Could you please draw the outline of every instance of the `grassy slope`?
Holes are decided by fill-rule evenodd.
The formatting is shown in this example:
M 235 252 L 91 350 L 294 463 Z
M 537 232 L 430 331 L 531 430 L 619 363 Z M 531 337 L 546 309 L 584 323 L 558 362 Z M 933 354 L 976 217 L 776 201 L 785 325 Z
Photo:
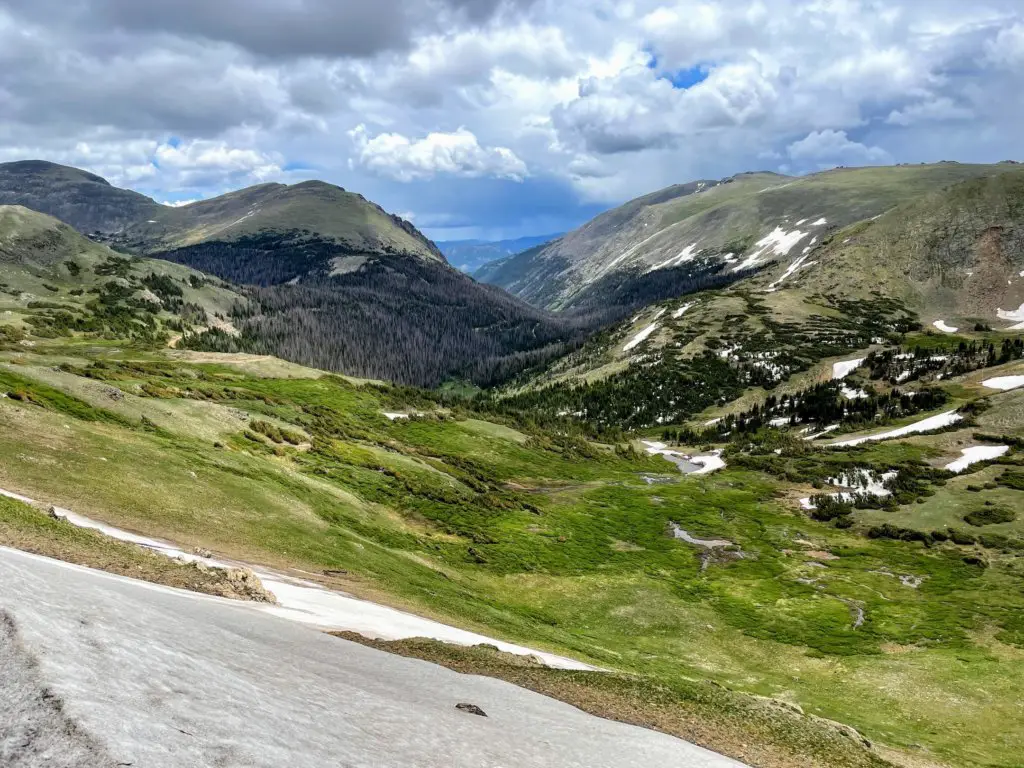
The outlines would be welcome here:
M 230 598 L 250 599 L 251 595 L 230 582 L 222 570 L 201 569 L 147 551 L 139 547 L 112 539 L 92 530 L 78 528 L 66 522 L 54 519 L 41 511 L 15 500 L 0 497 L 0 545 L 159 584 Z
M 759 473 L 731 470 L 706 478 L 648 486 L 642 473 L 672 477 L 671 466 L 654 459 L 621 459 L 602 450 L 590 457 L 480 420 L 389 422 L 379 414 L 403 405 L 385 390 L 354 387 L 334 378 L 287 379 L 250 376 L 237 367 L 176 361 L 162 366 L 116 366 L 117 354 L 106 352 L 108 383 L 128 392 L 146 383 L 157 396 L 132 400 L 132 413 L 119 414 L 67 397 L 61 391 L 87 392 L 74 373 L 48 379 L 61 390 L 48 389 L 31 353 L 7 353 L 30 367 L 8 366 L 1 389 L 31 391 L 40 405 L 0 398 L 0 484 L 137 531 L 276 566 L 350 571 L 335 585 L 478 629 L 576 655 L 683 690 L 691 680 L 711 679 L 730 688 L 799 703 L 807 712 L 855 725 L 870 738 L 957 765 L 1003 765 L 1022 749 L 1013 702 L 1024 696 L 1023 654 L 1008 641 L 1009 612 L 1022 610 L 1012 557 L 983 570 L 964 564 L 955 549 L 926 550 L 918 544 L 868 540 L 856 531 L 838 531 L 793 513 L 788 484 Z M 222 428 L 215 405 L 273 418 L 320 436 L 313 452 L 222 433 L 215 447 L 212 434 Z M 698 536 L 725 537 L 740 545 L 747 557 L 702 568 L 699 552 L 664 535 L 670 519 Z M 139 416 L 197 406 L 190 419 L 209 419 L 209 428 L 182 419 L 176 431 L 143 427 Z M 919 590 L 905 587 L 882 570 L 928 577 Z M 480 481 L 506 501 L 497 507 L 481 507 Z M 854 631 L 849 600 L 864 606 L 867 622 Z M 775 735 L 760 746 L 784 749 L 787 737 Z M 841 559 L 820 563 L 816 552 L 838 553 Z M 322 406 L 335 416 L 325 422 L 314 418 Z M 893 460 L 892 446 L 869 448 Z
M 822 234 L 809 223 L 825 217 L 830 227 L 844 227 L 880 214 L 907 200 L 968 180 L 1021 171 L 1012 166 L 941 164 L 934 165 L 839 169 L 794 179 L 770 174 L 742 174 L 727 182 L 700 192 L 662 201 L 655 197 L 641 198 L 598 218 L 528 257 L 522 256 L 503 266 L 501 273 L 487 278 L 529 301 L 554 308 L 568 308 L 584 288 L 607 272 L 634 266 L 645 269 L 680 253 L 683 248 L 692 245 L 709 254 L 734 253 L 742 256 L 752 251 L 754 243 L 776 228 Z M 533 274 L 545 274 L 545 281 L 534 280 Z M 810 235 L 801 242 L 801 247 L 810 241 Z
M 0 206 L 0 313 L 6 317 L 33 314 L 30 303 L 42 301 L 80 308 L 93 297 L 89 292 L 113 280 L 117 276 L 96 274 L 96 267 L 113 258 L 124 258 L 106 247 L 90 241 L 67 226 L 48 216 L 17 206 Z M 232 306 L 243 299 L 215 279 L 182 265 L 156 259 L 133 259 L 127 275 L 138 279 L 153 274 L 172 278 L 181 286 L 183 302 L 199 305 L 210 315 L 228 315 Z M 202 281 L 201 287 L 193 287 L 188 280 L 193 277 Z

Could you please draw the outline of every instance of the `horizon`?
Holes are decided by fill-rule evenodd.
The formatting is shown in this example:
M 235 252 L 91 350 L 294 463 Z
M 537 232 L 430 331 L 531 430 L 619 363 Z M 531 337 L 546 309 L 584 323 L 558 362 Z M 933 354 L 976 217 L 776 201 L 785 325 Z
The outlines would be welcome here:
M 630 199 L 685 180 L 728 177 L 754 168 L 800 176 L 832 167 L 956 161 L 986 163 L 1021 157 L 1024 73 L 1024 11 L 1015 0 L 990 0 L 968 7 L 948 0 L 821 3 L 808 0 L 753 0 L 739 4 L 690 0 L 637 0 L 631 3 L 537 0 L 385 0 L 371 8 L 307 0 L 297 8 L 226 0 L 214 8 L 190 0 L 144 13 L 127 0 L 86 0 L 69 9 L 54 1 L 0 0 L 0 101 L 7 113 L 0 129 L 0 161 L 40 158 L 83 169 L 172 205 L 259 183 L 322 180 L 357 192 L 412 222 L 433 240 L 501 240 L 569 230 Z

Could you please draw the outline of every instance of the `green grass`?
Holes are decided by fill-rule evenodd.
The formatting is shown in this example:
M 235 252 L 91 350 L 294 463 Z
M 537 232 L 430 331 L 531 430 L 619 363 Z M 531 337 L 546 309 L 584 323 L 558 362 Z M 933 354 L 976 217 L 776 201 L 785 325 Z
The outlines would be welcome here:
M 1024 695 L 1022 570 L 1012 556 L 993 555 L 987 568 L 964 561 L 965 548 L 867 539 L 859 531 L 830 528 L 793 512 L 786 473 L 834 472 L 852 464 L 885 466 L 934 459 L 944 453 L 924 440 L 872 444 L 849 452 L 809 451 L 804 457 L 774 457 L 787 463 L 781 474 L 735 468 L 704 478 L 678 479 L 663 459 L 617 453 L 607 446 L 445 413 L 423 398 L 325 376 L 315 379 L 267 378 L 230 365 L 122 358 L 107 349 L 103 367 L 68 371 L 50 381 L 1 369 L 6 389 L 23 388 L 29 399 L 0 399 L 0 485 L 126 528 L 277 567 L 348 570 L 344 589 L 503 638 L 573 655 L 680 692 L 709 679 L 732 690 L 795 702 L 812 714 L 853 725 L 871 739 L 957 765 L 1005 765 L 1024 747 L 1013 704 Z M 181 429 L 156 429 L 85 401 L 87 382 L 124 389 L 145 385 L 153 394 L 139 400 L 147 408 L 199 407 Z M 253 418 L 284 425 L 313 439 L 308 450 L 242 435 Z M 704 560 L 702 550 L 668 536 L 670 521 L 699 537 L 729 539 L 743 553 Z M 251 415 L 214 445 L 221 409 L 237 409 Z M 993 467 L 947 483 L 956 494 L 1003 468 Z M 380 412 L 405 406 L 431 415 L 390 423 Z M 857 512 L 858 520 L 903 520 L 901 512 Z M 972 510 L 987 498 L 1020 491 L 997 485 L 973 503 Z M 924 515 L 942 494 L 908 508 Z M 673 482 L 647 485 L 643 475 L 662 475 Z M 694 694 L 695 719 L 708 704 Z M 922 580 L 917 588 L 901 583 L 900 576 Z M 865 623 L 854 627 L 858 608 Z

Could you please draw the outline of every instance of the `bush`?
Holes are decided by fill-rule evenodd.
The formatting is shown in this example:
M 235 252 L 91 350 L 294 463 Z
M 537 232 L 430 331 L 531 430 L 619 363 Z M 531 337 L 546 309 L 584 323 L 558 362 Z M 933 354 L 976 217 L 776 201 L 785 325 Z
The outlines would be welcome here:
M 1004 507 L 991 506 L 974 511 L 964 516 L 964 521 L 973 526 L 978 527 L 989 525 L 1012 522 L 1016 519 L 1016 513 L 1011 510 Z

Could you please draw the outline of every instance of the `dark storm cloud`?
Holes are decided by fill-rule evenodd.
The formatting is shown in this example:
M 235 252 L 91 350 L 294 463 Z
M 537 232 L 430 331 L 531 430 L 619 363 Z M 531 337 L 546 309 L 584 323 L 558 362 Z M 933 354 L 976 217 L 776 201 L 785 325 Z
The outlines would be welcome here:
M 382 51 L 406 48 L 414 30 L 427 28 L 439 22 L 450 24 L 460 21 L 483 22 L 506 7 L 526 7 L 534 0 L 284 0 L 3 0 L 0 7 L 8 7 L 20 16 L 58 26 L 66 25 L 81 29 L 118 29 L 147 34 L 168 34 L 233 44 L 260 56 L 287 58 L 310 56 L 337 57 L 367 57 Z

